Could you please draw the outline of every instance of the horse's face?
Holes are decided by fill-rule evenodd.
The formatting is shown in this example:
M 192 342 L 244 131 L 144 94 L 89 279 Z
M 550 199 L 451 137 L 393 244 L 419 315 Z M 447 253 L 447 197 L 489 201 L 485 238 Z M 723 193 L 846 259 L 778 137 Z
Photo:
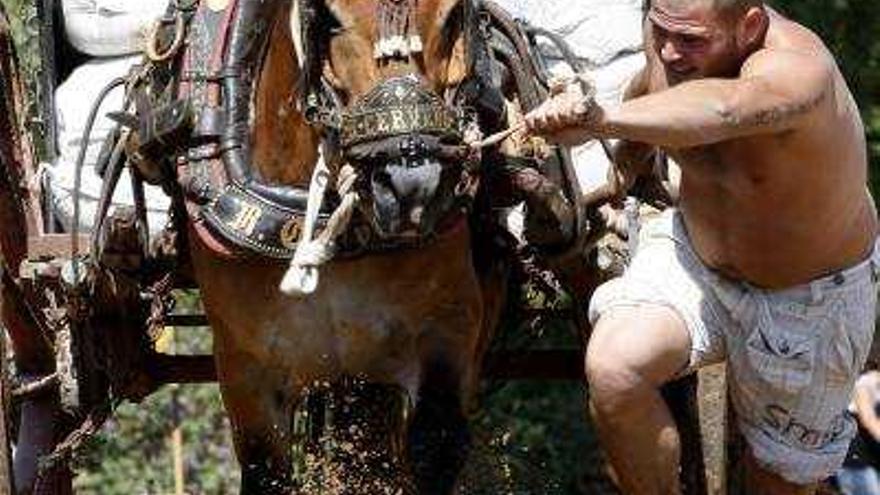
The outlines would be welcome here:
M 446 89 L 460 83 L 467 74 L 465 47 L 462 18 L 464 4 L 462 0 L 326 0 L 327 11 L 334 17 L 329 42 L 329 65 L 339 90 L 351 102 L 364 95 L 384 80 L 399 75 L 418 74 L 424 77 L 431 89 L 440 94 Z M 413 3 L 415 27 L 409 34 L 420 36 L 423 46 L 421 50 L 413 52 L 411 56 L 377 58 L 374 48 L 380 35 L 379 30 L 384 13 L 383 4 L 404 6 L 409 2 Z
M 316 72 L 324 80 L 322 88 L 334 94 L 339 115 L 339 154 L 360 173 L 363 200 L 375 230 L 383 237 L 419 237 L 432 233 L 446 214 L 454 209 L 465 191 L 472 190 L 473 177 L 464 168 L 466 154 L 461 144 L 467 121 L 464 112 L 452 104 L 451 91 L 468 76 L 463 19 L 464 5 L 461 0 L 314 0 L 328 21 L 320 32 L 325 38 L 312 44 L 321 63 Z

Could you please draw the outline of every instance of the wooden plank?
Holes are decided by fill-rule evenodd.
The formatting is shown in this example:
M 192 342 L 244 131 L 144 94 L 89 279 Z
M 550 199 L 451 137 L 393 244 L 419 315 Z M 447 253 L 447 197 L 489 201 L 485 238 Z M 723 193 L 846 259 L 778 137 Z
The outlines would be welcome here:
M 188 384 L 211 383 L 217 380 L 213 355 L 173 355 L 158 353 L 151 360 L 149 364 L 151 377 L 161 384 L 179 383 Z
M 505 351 L 488 355 L 483 377 L 488 379 L 503 380 L 581 380 L 583 376 L 582 352 L 575 350 L 560 349 L 556 350 L 521 351 Z M 213 355 L 173 355 L 158 353 L 150 360 L 150 375 L 161 384 L 178 383 L 208 383 L 217 381 Z
M 698 405 L 703 449 L 703 456 L 706 469 L 706 482 L 709 495 L 727 495 L 726 469 L 727 457 L 726 447 L 727 399 L 726 367 L 723 363 L 701 369 L 698 373 Z
M 0 328 L 0 493 L 9 494 L 14 493 L 13 487 L 12 470 L 11 442 L 8 436 L 7 423 L 7 418 L 9 418 L 9 380 L 5 347 L 6 341 L 5 333 Z
M 70 234 L 44 234 L 28 237 L 27 246 L 29 259 L 66 258 L 72 258 L 72 253 L 71 246 L 72 240 Z M 87 254 L 89 250 L 90 242 L 89 234 L 79 234 L 79 254 Z
M 574 380 L 579 381 L 584 379 L 584 364 L 582 351 L 573 349 L 553 349 L 551 350 L 512 351 L 497 351 L 487 356 L 484 368 L 484 377 L 496 380 Z

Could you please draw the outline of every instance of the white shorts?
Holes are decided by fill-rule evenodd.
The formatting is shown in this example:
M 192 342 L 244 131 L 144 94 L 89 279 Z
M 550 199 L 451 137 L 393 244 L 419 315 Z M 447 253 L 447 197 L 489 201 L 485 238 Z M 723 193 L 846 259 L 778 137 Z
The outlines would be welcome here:
M 690 362 L 683 374 L 713 363 L 727 360 L 730 392 L 740 429 L 759 463 L 793 483 L 812 484 L 831 475 L 842 462 L 856 430 L 854 421 L 846 411 L 856 380 L 868 356 L 874 332 L 878 274 L 880 270 L 880 240 L 870 257 L 857 265 L 803 285 L 782 290 L 765 290 L 721 276 L 704 266 L 691 247 L 680 213 L 672 208 L 642 227 L 639 250 L 624 275 L 599 287 L 591 300 L 590 319 L 593 324 L 605 313 L 615 308 L 658 304 L 675 310 L 685 323 L 691 338 Z

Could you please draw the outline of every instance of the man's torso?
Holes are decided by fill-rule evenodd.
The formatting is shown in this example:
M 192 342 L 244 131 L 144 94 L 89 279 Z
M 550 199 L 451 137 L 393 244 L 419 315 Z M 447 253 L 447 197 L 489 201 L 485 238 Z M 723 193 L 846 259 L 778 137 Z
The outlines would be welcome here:
M 732 277 L 770 288 L 791 286 L 856 263 L 868 254 L 876 234 L 876 211 L 865 187 L 867 169 L 863 128 L 855 104 L 841 75 L 836 73 L 832 84 L 809 121 L 800 128 L 780 134 L 763 134 L 702 147 L 668 151 L 682 167 L 681 206 L 688 231 L 697 253 L 707 265 Z M 810 32 L 773 14 L 767 44 L 768 49 L 812 50 L 819 56 L 831 56 Z M 651 71 L 651 92 L 665 89 L 662 64 L 649 60 Z

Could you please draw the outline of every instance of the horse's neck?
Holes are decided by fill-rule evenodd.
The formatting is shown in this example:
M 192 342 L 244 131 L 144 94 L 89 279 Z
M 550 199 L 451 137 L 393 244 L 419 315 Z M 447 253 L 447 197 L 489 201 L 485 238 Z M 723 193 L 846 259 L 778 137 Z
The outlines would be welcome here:
M 253 146 L 253 166 L 267 182 L 290 185 L 307 185 L 317 156 L 318 135 L 308 124 L 296 107 L 294 93 L 299 75 L 299 69 L 293 53 L 293 47 L 285 22 L 277 22 L 272 32 L 267 53 L 256 88 Z

